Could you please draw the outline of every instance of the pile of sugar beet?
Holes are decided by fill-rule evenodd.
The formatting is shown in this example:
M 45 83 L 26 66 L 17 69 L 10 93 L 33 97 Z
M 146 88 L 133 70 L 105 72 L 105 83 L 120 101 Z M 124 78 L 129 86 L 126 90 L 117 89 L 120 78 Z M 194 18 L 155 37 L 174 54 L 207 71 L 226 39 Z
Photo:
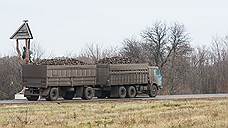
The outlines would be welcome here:
M 39 60 L 33 63 L 36 65 L 84 65 L 88 64 L 75 58 L 54 58 L 52 59 L 45 59 Z M 108 58 L 108 57 L 101 59 L 96 62 L 96 64 L 126 64 L 137 63 L 137 61 L 134 61 L 134 60 L 127 57 L 123 57 L 115 56 L 117 57 L 112 57 Z

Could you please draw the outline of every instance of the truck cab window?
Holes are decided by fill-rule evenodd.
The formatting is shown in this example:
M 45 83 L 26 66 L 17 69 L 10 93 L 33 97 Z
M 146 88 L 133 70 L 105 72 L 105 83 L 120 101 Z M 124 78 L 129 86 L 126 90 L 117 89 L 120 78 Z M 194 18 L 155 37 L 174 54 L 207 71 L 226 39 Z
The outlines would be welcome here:
M 155 69 L 154 71 L 154 75 L 157 76 L 161 76 L 161 73 L 159 69 Z

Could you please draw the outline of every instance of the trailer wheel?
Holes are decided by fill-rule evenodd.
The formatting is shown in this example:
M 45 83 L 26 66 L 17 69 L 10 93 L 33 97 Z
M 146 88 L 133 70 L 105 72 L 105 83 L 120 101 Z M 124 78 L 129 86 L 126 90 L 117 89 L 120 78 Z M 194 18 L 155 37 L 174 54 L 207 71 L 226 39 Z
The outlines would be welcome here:
M 156 97 L 158 92 L 157 86 L 153 84 L 153 86 L 152 84 L 149 91 L 148 94 L 150 97 Z
M 118 94 L 119 98 L 125 98 L 126 96 L 126 92 L 127 94 L 126 88 L 124 86 L 120 86 L 118 89 Z
M 127 96 L 128 98 L 132 98 L 136 97 L 137 92 L 135 87 L 133 86 L 131 86 L 127 88 Z
M 59 95 L 59 91 L 58 88 L 54 88 L 56 87 L 52 88 L 51 87 L 48 97 L 46 97 L 46 100 L 50 101 L 54 101 L 58 99 Z
M 94 91 L 92 87 L 87 87 L 85 88 L 84 89 L 82 99 L 87 100 L 91 100 L 92 99 L 94 95 Z
M 28 96 L 26 97 L 28 101 L 37 101 L 39 98 L 39 96 Z
M 74 97 L 75 92 L 73 91 L 65 91 L 62 97 L 65 99 L 63 100 L 72 100 Z

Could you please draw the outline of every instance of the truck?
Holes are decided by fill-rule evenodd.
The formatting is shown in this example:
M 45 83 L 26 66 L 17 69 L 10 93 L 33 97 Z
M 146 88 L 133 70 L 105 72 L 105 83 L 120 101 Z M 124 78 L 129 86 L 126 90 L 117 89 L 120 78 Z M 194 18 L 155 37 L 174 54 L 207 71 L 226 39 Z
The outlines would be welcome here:
M 147 94 L 151 97 L 156 97 L 160 89 L 162 89 L 162 75 L 158 67 L 154 66 L 150 66 L 147 64 L 107 64 L 85 65 L 35 65 L 30 64 L 22 66 L 22 82 L 25 89 L 24 96 L 30 101 L 35 101 L 39 99 L 39 97 L 44 98 L 49 101 L 54 101 L 61 97 L 66 100 L 71 100 L 76 97 L 81 97 L 81 99 L 88 100 L 92 99 L 93 97 L 102 98 L 133 98 L 140 94 Z

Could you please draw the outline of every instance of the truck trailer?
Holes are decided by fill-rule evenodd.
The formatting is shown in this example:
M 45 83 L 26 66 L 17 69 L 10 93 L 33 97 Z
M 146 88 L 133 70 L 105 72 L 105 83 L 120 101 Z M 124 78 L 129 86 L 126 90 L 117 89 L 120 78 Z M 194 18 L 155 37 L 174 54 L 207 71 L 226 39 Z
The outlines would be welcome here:
M 101 98 L 132 98 L 139 94 L 147 94 L 151 97 L 155 97 L 160 89 L 162 89 L 162 76 L 160 71 L 158 67 L 154 66 L 150 66 L 147 64 L 98 64 L 94 65 L 22 65 L 22 75 L 23 85 L 25 88 L 24 96 L 29 100 L 32 101 L 38 100 L 40 96 L 47 100 L 52 101 L 57 100 L 60 96 L 66 100 L 71 100 L 75 97 L 80 97 L 85 100 L 89 100 L 94 97 Z

